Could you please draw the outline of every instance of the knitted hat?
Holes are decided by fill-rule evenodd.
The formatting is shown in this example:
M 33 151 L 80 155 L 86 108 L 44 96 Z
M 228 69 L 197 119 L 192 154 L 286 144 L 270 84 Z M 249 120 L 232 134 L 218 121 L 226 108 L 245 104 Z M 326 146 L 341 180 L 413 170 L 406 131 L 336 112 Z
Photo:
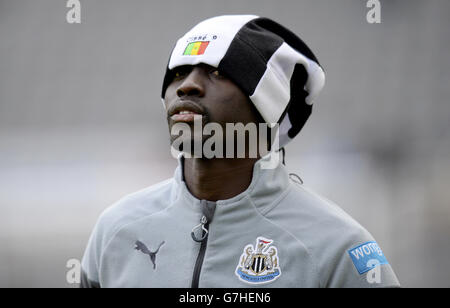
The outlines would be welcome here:
M 162 98 L 164 99 L 166 89 L 173 79 L 173 69 L 178 66 L 187 65 L 207 64 L 216 68 L 236 84 L 250 99 L 266 122 L 279 124 L 279 148 L 283 147 L 299 133 L 312 111 L 312 101 L 324 86 L 325 78 L 324 72 L 315 56 L 305 43 L 293 33 L 279 24 L 267 18 L 263 18 L 253 15 L 227 15 L 210 18 L 199 23 L 178 40 L 170 57 L 163 83 L 162 92 Z

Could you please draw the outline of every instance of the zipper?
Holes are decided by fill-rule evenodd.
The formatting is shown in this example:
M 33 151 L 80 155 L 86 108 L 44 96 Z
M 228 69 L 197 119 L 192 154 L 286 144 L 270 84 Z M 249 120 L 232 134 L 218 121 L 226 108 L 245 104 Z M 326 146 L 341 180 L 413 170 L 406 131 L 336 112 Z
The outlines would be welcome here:
M 191 288 L 199 288 L 199 279 L 206 251 L 209 232 L 209 225 L 211 221 L 214 214 L 215 208 L 215 202 L 209 202 L 205 200 L 201 201 L 203 215 L 200 220 L 200 224 L 194 227 L 191 232 L 191 236 L 194 241 L 201 243 L 198 255 L 196 260 L 191 284 Z M 197 228 L 202 230 L 200 239 L 196 235 Z
M 209 227 L 209 223 L 206 216 L 204 215 L 203 215 L 200 221 L 200 224 L 196 226 L 192 229 L 191 234 L 192 239 L 196 242 L 203 242 L 206 238 L 209 232 L 208 227 Z M 202 236 L 199 240 L 195 234 L 196 230 L 196 229 L 201 228 L 202 230 Z
M 197 239 L 195 236 L 194 229 L 191 233 L 193 240 L 197 242 L 201 242 L 200 248 L 197 257 L 194 269 L 192 281 L 191 286 L 191 288 L 198 288 L 199 284 L 199 279 L 202 266 L 204 258 L 206 252 L 207 244 L 208 232 L 209 224 L 207 221 L 206 216 L 202 216 L 201 222 L 202 223 L 198 226 L 201 226 L 202 230 L 202 235 L 201 239 Z M 203 224 L 202 222 L 206 222 Z

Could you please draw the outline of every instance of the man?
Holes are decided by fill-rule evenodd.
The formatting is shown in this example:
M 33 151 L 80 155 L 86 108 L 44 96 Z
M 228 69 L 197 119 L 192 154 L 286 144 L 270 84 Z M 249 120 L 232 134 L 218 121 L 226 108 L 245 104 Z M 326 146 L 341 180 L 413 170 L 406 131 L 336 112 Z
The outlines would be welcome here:
M 399 282 L 379 247 L 368 232 L 338 207 L 291 179 L 279 157 L 280 149 L 298 134 L 311 112 L 312 101 L 324 85 L 324 73 L 313 53 L 295 34 L 269 19 L 251 15 L 218 16 L 201 22 L 179 39 L 171 55 L 163 82 L 162 96 L 172 137 L 172 146 L 183 152 L 173 178 L 125 197 L 102 214 L 91 236 L 82 263 L 82 287 L 89 287 L 342 287 L 398 287 Z M 246 134 L 244 155 L 238 156 L 233 139 L 236 135 L 225 130 L 223 142 L 217 141 L 211 149 L 215 151 L 223 147 L 229 155 L 206 156 L 195 152 L 189 143 L 199 142 L 201 147 L 207 143 L 205 130 L 195 136 L 195 126 L 199 118 L 202 128 L 215 122 L 217 133 L 229 124 L 241 123 L 245 125 L 267 123 L 276 137 L 258 139 L 258 146 L 268 139 L 269 154 L 252 156 L 251 135 Z M 188 128 L 188 134 L 180 134 L 181 128 Z

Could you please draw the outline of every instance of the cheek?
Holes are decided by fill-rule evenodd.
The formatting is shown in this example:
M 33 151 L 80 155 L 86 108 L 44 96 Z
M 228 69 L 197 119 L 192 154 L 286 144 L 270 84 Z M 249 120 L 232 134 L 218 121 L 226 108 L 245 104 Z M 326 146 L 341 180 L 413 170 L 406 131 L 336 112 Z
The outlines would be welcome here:
M 176 97 L 176 92 L 177 86 L 173 83 L 171 83 L 167 88 L 165 93 L 164 100 L 166 104 L 166 108 L 167 106 L 167 102 L 174 98 L 175 95 Z
M 223 124 L 227 123 L 231 123 L 238 122 L 239 104 L 237 104 L 236 99 L 231 95 L 227 95 L 219 98 L 214 99 L 215 103 L 207 106 L 209 116 L 209 120 L 213 122 L 223 123 Z
M 216 85 L 217 86 L 211 88 L 208 92 L 211 96 L 205 100 L 210 102 L 208 107 L 210 114 L 210 119 L 222 123 L 232 123 L 243 122 L 248 116 L 249 109 L 250 109 L 248 97 L 236 86 L 230 82 L 226 81 Z
M 253 106 L 249 98 L 239 91 L 240 92 L 235 92 L 229 96 L 224 105 L 226 106 L 227 112 L 229 116 L 229 122 L 233 122 L 237 123 L 238 122 L 244 123 L 254 122 L 255 116 L 252 106 Z

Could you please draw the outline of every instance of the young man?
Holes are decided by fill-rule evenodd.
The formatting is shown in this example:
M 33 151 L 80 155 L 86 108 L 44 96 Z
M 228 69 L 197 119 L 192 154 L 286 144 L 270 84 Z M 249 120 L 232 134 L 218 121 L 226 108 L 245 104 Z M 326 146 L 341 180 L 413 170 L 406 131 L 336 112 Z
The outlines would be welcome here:
M 163 83 L 162 96 L 174 145 L 179 137 L 184 142 L 177 148 L 183 152 L 173 178 L 123 198 L 102 214 L 91 236 L 83 259 L 82 287 L 321 287 L 398 287 L 399 282 L 379 247 L 370 234 L 337 206 L 291 180 L 285 166 L 278 158 L 279 150 L 298 134 L 311 112 L 312 101 L 324 85 L 324 73 L 313 53 L 297 36 L 282 26 L 268 19 L 251 15 L 217 16 L 201 22 L 179 39 L 171 55 Z M 187 127 L 192 133 L 198 117 L 203 128 L 214 122 L 216 130 L 231 124 L 276 124 L 276 143 L 268 145 L 272 152 L 267 155 L 250 156 L 250 134 L 246 137 L 244 155 L 237 158 L 234 143 L 226 143 L 235 136 L 225 131 L 223 143 L 216 141 L 214 151 L 222 147 L 232 155 L 208 157 L 197 155 L 186 144 L 199 141 L 202 146 L 206 144 L 206 133 L 196 136 L 173 133 L 177 125 Z

